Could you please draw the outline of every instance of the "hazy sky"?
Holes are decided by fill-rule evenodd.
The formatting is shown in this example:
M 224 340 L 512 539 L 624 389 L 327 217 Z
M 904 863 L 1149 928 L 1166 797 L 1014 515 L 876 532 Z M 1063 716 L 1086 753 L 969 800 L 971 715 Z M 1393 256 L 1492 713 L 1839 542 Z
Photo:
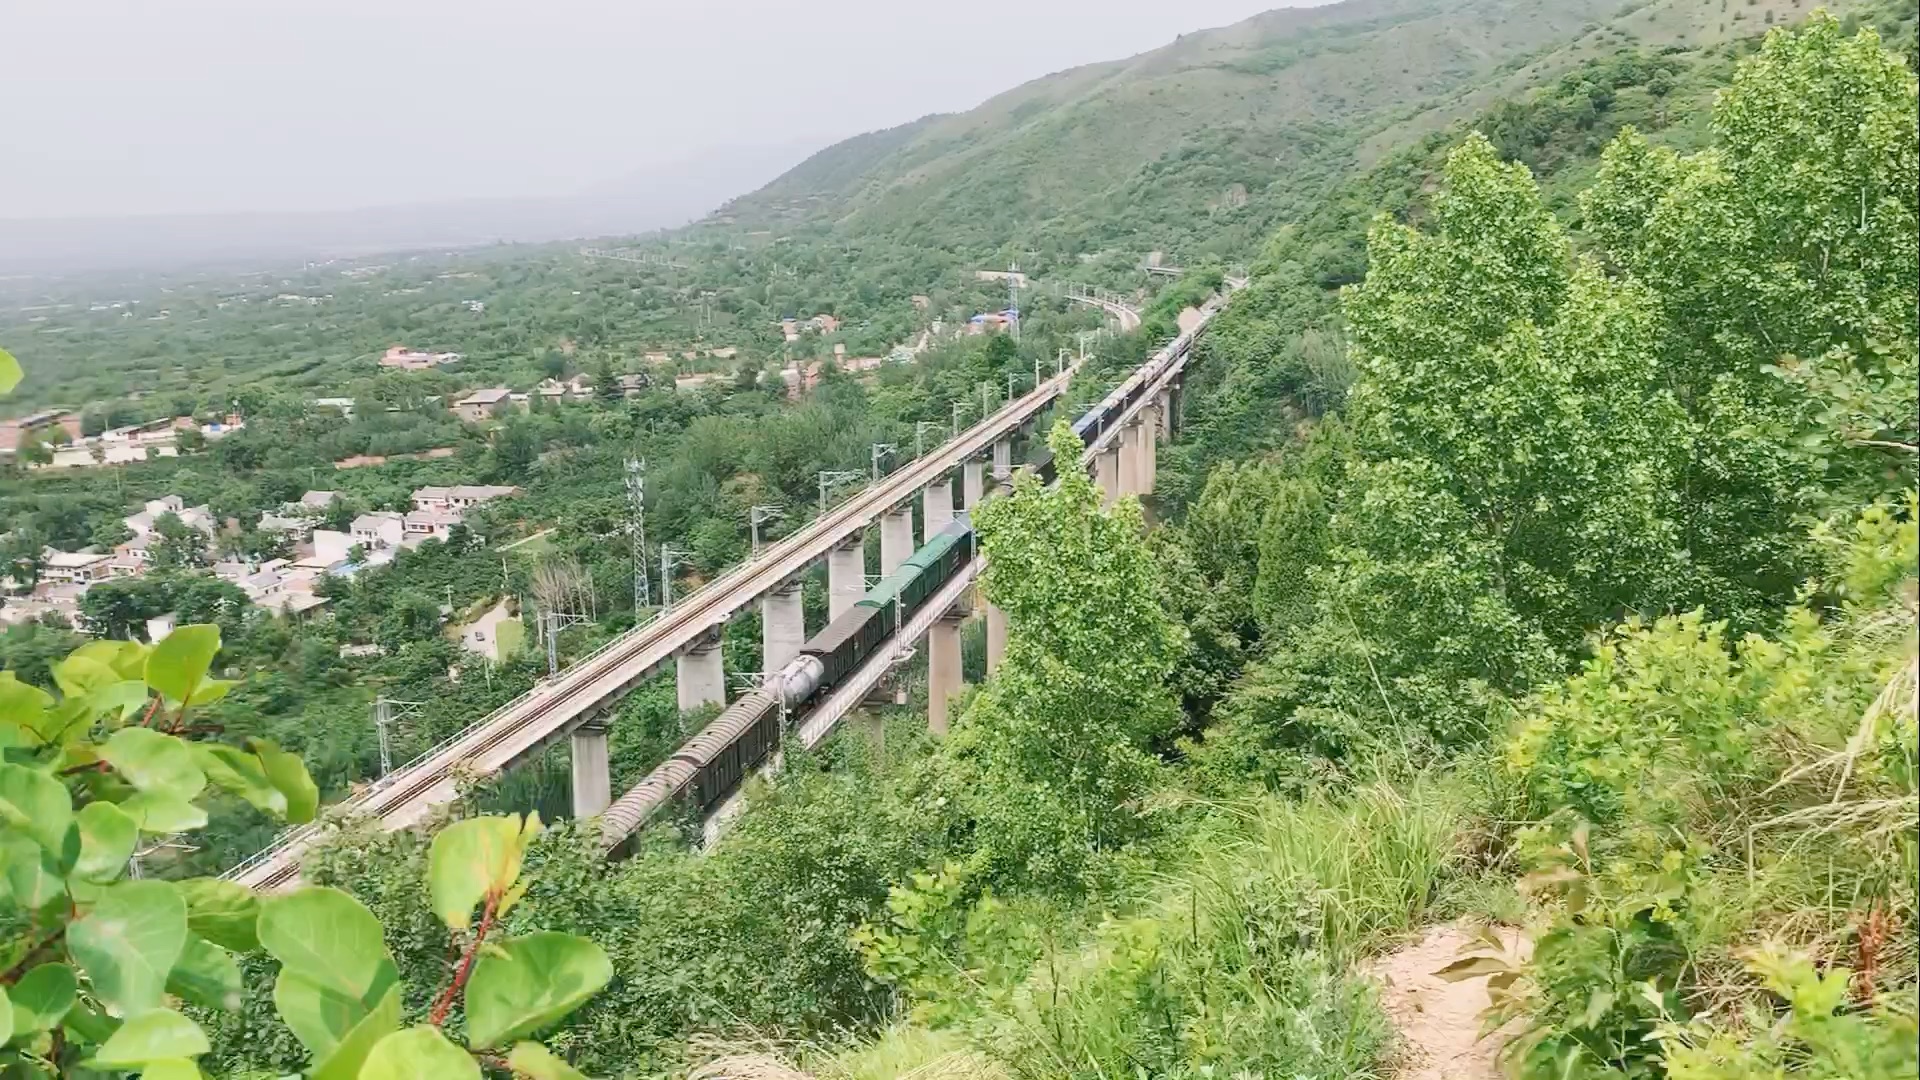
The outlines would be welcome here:
M 1314 0 L 1019 0 L 678 0 L 317 0 L 0 0 L 0 124 L 8 148 L 0 172 L 0 218 L 336 208 L 465 197 L 560 194 L 717 148 L 831 140 L 938 111 L 962 110 L 1020 82 L 1066 67 L 1145 51 L 1187 32 Z

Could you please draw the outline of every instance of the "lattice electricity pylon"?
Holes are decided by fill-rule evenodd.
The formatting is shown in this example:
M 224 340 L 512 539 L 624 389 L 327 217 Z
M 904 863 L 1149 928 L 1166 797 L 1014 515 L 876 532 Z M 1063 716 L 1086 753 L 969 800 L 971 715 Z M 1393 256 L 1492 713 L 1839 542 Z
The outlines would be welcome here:
M 819 496 L 818 509 L 821 514 L 826 512 L 830 488 L 864 480 L 864 475 L 858 472 L 837 470 L 824 470 L 819 473 Z
M 628 529 L 631 537 L 633 566 L 633 594 L 636 621 L 640 612 L 651 605 L 651 598 L 644 526 L 645 486 L 645 462 L 641 459 L 628 459 L 625 463 L 625 485 L 628 497 L 629 513 Z
M 401 720 L 411 716 L 416 716 L 425 703 L 392 699 L 380 694 L 374 702 L 374 721 L 377 737 L 380 769 L 379 776 L 385 778 L 392 770 L 391 728 Z

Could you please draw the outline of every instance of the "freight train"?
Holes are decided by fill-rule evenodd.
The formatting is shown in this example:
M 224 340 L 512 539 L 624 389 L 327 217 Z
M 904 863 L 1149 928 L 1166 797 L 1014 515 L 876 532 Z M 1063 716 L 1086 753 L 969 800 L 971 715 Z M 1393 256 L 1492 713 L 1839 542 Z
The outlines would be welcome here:
M 740 698 L 601 815 L 601 847 L 611 852 L 663 805 L 683 795 L 692 810 L 703 818 L 733 791 L 747 773 L 769 757 L 780 743 L 784 721 L 822 698 L 858 668 L 975 557 L 977 541 L 968 516 L 962 513 L 840 616 L 802 645 L 800 654 L 756 689 Z M 1190 346 L 1201 325 L 1183 332 L 1072 424 L 1082 443 L 1089 444 L 1111 428 L 1156 380 L 1161 371 Z M 1044 484 L 1053 482 L 1056 464 L 1045 450 L 1027 466 Z M 1220 303 L 1216 298 L 1202 310 L 1209 317 Z
M 779 744 L 783 718 L 801 711 L 840 685 L 976 556 L 976 538 L 967 515 L 963 512 L 847 610 L 802 645 L 799 655 L 757 689 L 739 698 L 602 815 L 602 845 L 610 851 L 667 801 L 684 792 L 692 809 L 704 817 L 735 788 L 747 772 L 767 758 Z

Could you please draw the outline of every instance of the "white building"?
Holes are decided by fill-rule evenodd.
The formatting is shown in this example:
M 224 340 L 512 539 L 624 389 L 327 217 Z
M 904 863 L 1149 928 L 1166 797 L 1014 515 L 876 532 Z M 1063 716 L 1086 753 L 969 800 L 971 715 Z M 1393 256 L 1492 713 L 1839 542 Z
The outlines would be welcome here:
M 458 485 L 450 487 L 429 486 L 414 490 L 411 497 L 416 510 L 461 513 L 472 507 L 494 499 L 515 495 L 518 491 L 517 487 L 494 485 Z
M 112 576 L 110 564 L 114 558 L 111 554 L 86 552 L 69 553 L 49 548 L 44 551 L 41 575 L 47 581 L 85 586 Z
M 392 512 L 371 512 L 355 518 L 350 527 L 350 535 L 354 543 L 364 547 L 370 552 L 399 545 L 405 537 L 404 515 Z

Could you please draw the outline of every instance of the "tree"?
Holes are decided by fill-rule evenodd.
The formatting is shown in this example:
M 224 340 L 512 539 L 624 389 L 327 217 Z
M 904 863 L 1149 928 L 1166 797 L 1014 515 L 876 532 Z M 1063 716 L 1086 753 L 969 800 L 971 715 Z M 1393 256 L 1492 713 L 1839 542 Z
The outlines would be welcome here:
M 152 550 L 152 563 L 156 570 L 189 569 L 204 566 L 208 561 L 210 541 L 205 532 L 185 524 L 178 515 L 170 512 L 161 515 L 154 521 L 154 531 L 160 538 Z
M 131 578 L 102 582 L 90 588 L 81 600 L 80 609 L 88 629 L 98 637 L 123 640 L 145 640 L 147 621 L 168 613 L 172 607 L 170 591 L 162 581 L 154 578 Z
M 16 585 L 31 588 L 38 582 L 44 563 L 46 539 L 38 529 L 28 524 L 23 524 L 0 536 L 0 573 L 12 579 Z
M 1665 316 L 1661 359 L 1697 418 L 1689 478 L 1711 508 L 1691 536 L 1697 554 L 1754 561 L 1779 557 L 1752 547 L 1756 523 L 1782 524 L 1805 508 L 1806 450 L 1783 438 L 1758 443 L 1746 434 L 1756 427 L 1808 433 L 1816 479 L 1859 498 L 1912 486 L 1920 378 L 1912 310 L 1920 269 L 1913 238 L 1920 225 L 1920 159 L 1914 74 L 1868 30 L 1848 38 L 1837 20 L 1819 13 L 1800 31 L 1770 31 L 1760 53 L 1743 63 L 1713 109 L 1714 147 L 1691 157 L 1655 148 L 1630 131 L 1608 148 L 1598 183 L 1582 198 L 1582 210 L 1613 264 L 1651 287 Z
M 985 593 L 1008 617 L 1009 640 L 1002 666 L 966 712 L 953 736 L 961 800 L 976 818 L 981 857 L 1004 878 L 1072 885 L 1089 849 L 1114 844 L 1138 829 L 1138 818 L 1127 806 L 1147 790 L 1155 771 L 1147 746 L 1173 729 L 1179 716 L 1167 679 L 1184 646 L 1184 634 L 1161 607 L 1156 562 L 1144 540 L 1139 503 L 1124 499 L 1110 515 L 1101 511 L 1099 493 L 1077 463 L 1084 448 L 1063 421 L 1048 440 L 1061 467 L 1058 486 L 1044 490 L 1031 475 L 1021 474 L 1010 497 L 987 502 L 973 517 L 987 562 Z

